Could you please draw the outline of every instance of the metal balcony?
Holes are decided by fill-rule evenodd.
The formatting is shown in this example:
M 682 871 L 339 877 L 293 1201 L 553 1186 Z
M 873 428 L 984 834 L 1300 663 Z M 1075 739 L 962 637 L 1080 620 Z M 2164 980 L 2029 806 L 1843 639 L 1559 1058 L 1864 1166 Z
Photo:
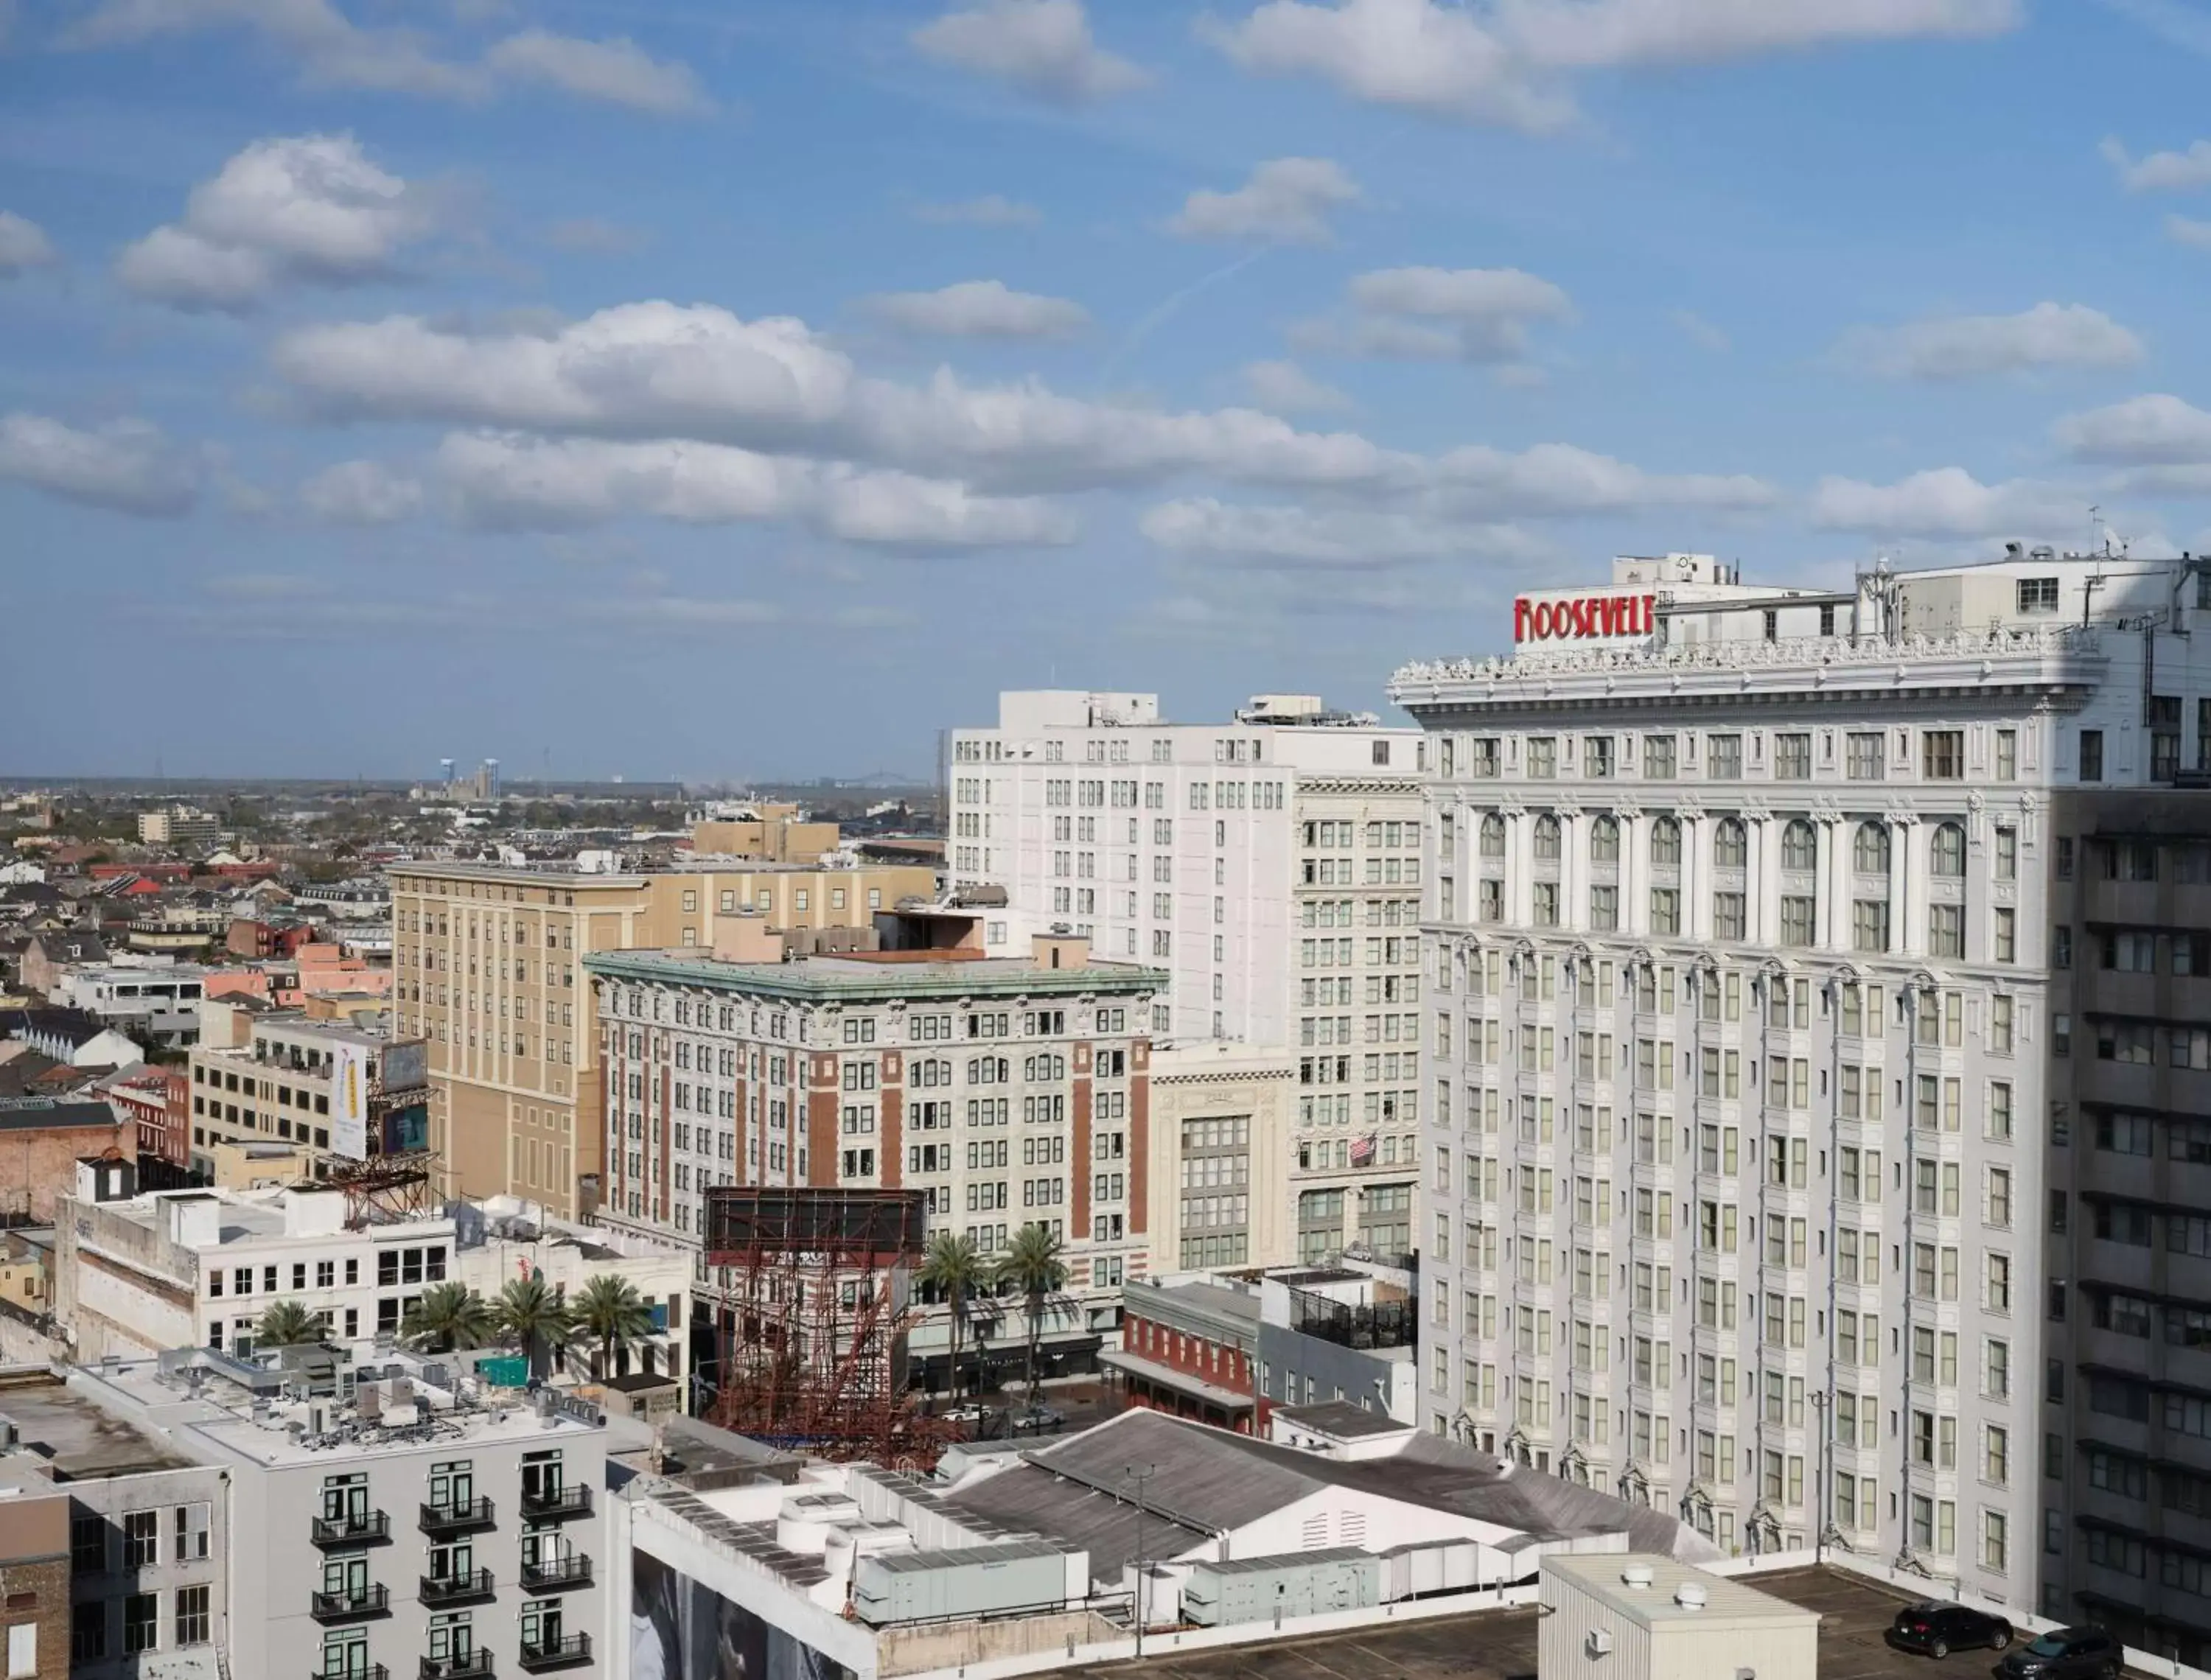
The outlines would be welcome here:
M 419 1680 L 488 1680 L 494 1671 L 492 1657 L 488 1649 L 478 1647 L 463 1655 L 439 1658 L 424 1657 L 420 1659 Z
M 381 1584 L 369 1584 L 356 1590 L 313 1592 L 311 1600 L 311 1613 L 314 1619 L 325 1625 L 340 1624 L 389 1615 L 389 1590 Z
M 592 1661 L 591 1635 L 580 1633 L 535 1643 L 524 1642 L 520 1648 L 518 1659 L 519 1666 L 529 1672 L 542 1672 L 585 1665 Z
M 578 1553 L 560 1558 L 544 1560 L 534 1564 L 524 1563 L 520 1580 L 524 1588 L 533 1592 L 557 1592 L 592 1584 L 592 1561 L 589 1556 Z
M 532 1492 L 525 1490 L 521 1497 L 521 1508 L 525 1518 L 557 1520 L 589 1515 L 592 1509 L 591 1490 L 587 1484 L 575 1484 Z
M 335 1517 L 317 1517 L 311 1522 L 311 1542 L 318 1548 L 387 1543 L 391 1538 L 389 1517 L 382 1509 Z
M 489 1528 L 496 1525 L 493 1502 L 487 1497 L 437 1504 L 426 1502 L 420 1507 L 419 1526 L 423 1532 L 434 1536 L 449 1535 Z
M 426 1575 L 420 1578 L 418 1598 L 426 1605 L 447 1606 L 491 1598 L 495 1592 L 491 1570 L 487 1568 L 450 1576 Z
M 388 1668 L 381 1663 L 354 1667 L 316 1671 L 310 1676 L 310 1680 L 389 1680 Z

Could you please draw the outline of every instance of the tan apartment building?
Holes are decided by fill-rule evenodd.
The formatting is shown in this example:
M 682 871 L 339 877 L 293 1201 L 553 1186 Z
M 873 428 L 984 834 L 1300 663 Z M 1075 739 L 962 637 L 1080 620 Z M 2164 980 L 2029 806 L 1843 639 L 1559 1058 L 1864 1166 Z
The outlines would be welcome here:
M 703 820 L 692 825 L 693 849 L 696 855 L 814 864 L 839 847 L 841 836 L 835 822 L 810 822 L 802 819 L 800 807 L 793 804 L 765 804 L 756 807 L 751 817 Z
M 392 868 L 396 1030 L 427 1040 L 431 1085 L 428 1145 L 440 1157 L 443 1190 L 464 1195 L 513 1194 L 543 1203 L 554 1217 L 580 1218 L 595 1207 L 602 1168 L 603 1105 L 584 954 L 634 949 L 713 946 L 718 925 L 742 915 L 779 929 L 863 928 L 903 898 L 933 895 L 935 873 L 921 867 L 822 867 L 762 861 L 720 868 L 703 867 L 659 873 L 621 874 L 433 861 L 398 864 Z

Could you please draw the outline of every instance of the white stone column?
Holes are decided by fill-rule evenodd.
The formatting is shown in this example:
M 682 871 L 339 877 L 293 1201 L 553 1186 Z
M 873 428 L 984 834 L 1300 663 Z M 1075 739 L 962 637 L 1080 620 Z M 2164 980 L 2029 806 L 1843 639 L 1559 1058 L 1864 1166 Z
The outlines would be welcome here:
M 1523 807 L 1513 805 L 1502 807 L 1506 828 L 1506 883 L 1507 922 L 1513 927 L 1525 928 L 1532 923 L 1533 884 L 1532 818 Z
M 1683 928 L 1689 937 L 1701 942 L 1712 938 L 1713 926 L 1711 855 L 1715 823 L 1700 811 L 1687 810 L 1675 813 L 1681 826 L 1682 860 L 1681 877 L 1683 902 Z
M 1830 951 L 1841 949 L 1845 939 L 1840 922 L 1841 902 L 1833 889 L 1839 835 L 1835 819 L 1827 816 L 1813 817 L 1816 849 L 1815 891 L 1818 901 L 1815 916 L 1815 943 L 1819 949 Z
M 1560 852 L 1559 869 L 1560 931 L 1581 932 L 1589 926 L 1586 895 L 1590 872 L 1586 853 L 1590 823 L 1579 808 L 1560 807 L 1555 812 L 1560 831 Z
M 1651 825 L 1637 808 L 1626 807 L 1614 813 L 1620 836 L 1619 861 L 1615 873 L 1620 908 L 1619 926 L 1621 931 L 1639 936 L 1649 932 L 1649 886 L 1651 869 L 1646 853 Z
M 1923 955 L 1926 949 L 1926 912 L 1919 855 L 1920 835 L 1917 818 L 1905 813 L 1892 813 L 1890 821 L 1891 951 L 1901 954 Z

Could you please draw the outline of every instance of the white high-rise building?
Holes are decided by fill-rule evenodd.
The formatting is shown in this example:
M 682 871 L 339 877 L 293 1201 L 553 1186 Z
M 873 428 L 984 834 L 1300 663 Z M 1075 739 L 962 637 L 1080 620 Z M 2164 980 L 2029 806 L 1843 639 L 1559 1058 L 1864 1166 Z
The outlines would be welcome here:
M 1626 560 L 1613 584 L 1522 601 L 1515 656 L 1406 666 L 1391 691 L 1428 732 L 1427 1124 L 1421 1244 L 1423 1422 L 1559 1474 L 1678 1512 L 1727 1549 L 1768 1550 L 1826 1540 L 2015 1604 L 2068 1617 L 2125 1612 L 2130 1637 L 2172 1646 L 2185 1609 L 2157 1559 L 2193 1556 L 2211 1479 L 2195 1469 L 2165 1504 L 2147 1501 L 2152 1464 L 2206 1465 L 2211 1341 L 2188 1306 L 2211 1293 L 2209 1221 L 2211 1150 L 2190 1120 L 2211 1103 L 2205 964 L 2211 890 L 2133 888 L 2075 928 L 2074 874 L 2203 881 L 2211 855 L 2176 808 L 2204 795 L 2146 793 L 2211 769 L 2210 612 L 2202 563 L 2014 551 L 2001 563 L 1897 575 L 1878 569 L 1838 594 L 1756 590 L 1686 556 L 1692 589 Z M 2103 992 L 2093 1018 L 2072 968 L 2117 964 L 2184 976 Z M 2123 1173 L 2121 1153 L 2168 1155 L 2165 1197 Z
M 1327 710 L 1317 696 L 1260 695 L 1227 723 L 1175 725 L 1164 721 L 1155 695 L 1038 690 L 1001 694 L 999 727 L 952 734 L 950 860 L 954 889 L 990 883 L 1004 887 L 1013 922 L 1089 936 L 1100 955 L 1145 962 L 1170 972 L 1170 992 L 1154 1005 L 1154 1033 L 1162 1039 L 1228 1039 L 1294 1051 L 1299 1065 L 1289 1192 L 1297 1253 L 1314 1260 L 1358 1244 L 1393 1257 L 1410 1250 L 1416 1173 L 1421 805 L 1414 756 L 1420 732 Z M 1202 1183 L 1184 1187 L 1204 1195 L 1228 1187 Z

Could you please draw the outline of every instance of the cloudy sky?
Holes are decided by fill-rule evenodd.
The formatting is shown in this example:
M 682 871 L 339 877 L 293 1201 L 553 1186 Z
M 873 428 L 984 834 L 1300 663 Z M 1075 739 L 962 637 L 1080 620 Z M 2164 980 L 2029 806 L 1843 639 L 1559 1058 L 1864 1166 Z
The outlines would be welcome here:
M 2195 0 L 772 0 L 692 7 L 584 0 L 0 0 L 0 622 L 1 772 L 421 774 L 445 754 L 563 777 L 926 772 L 940 727 L 989 721 L 1002 686 L 1156 687 L 1176 717 L 1215 717 L 1253 691 L 1306 688 L 1368 707 L 1402 659 L 1499 648 L 1516 587 L 1602 578 L 1614 551 L 1714 550 L 1765 579 L 1843 578 L 1855 564 L 1988 554 L 2009 536 L 2083 547 L 2101 520 L 2139 549 L 2211 544 L 2211 118 L 2201 118 L 2211 7 Z

